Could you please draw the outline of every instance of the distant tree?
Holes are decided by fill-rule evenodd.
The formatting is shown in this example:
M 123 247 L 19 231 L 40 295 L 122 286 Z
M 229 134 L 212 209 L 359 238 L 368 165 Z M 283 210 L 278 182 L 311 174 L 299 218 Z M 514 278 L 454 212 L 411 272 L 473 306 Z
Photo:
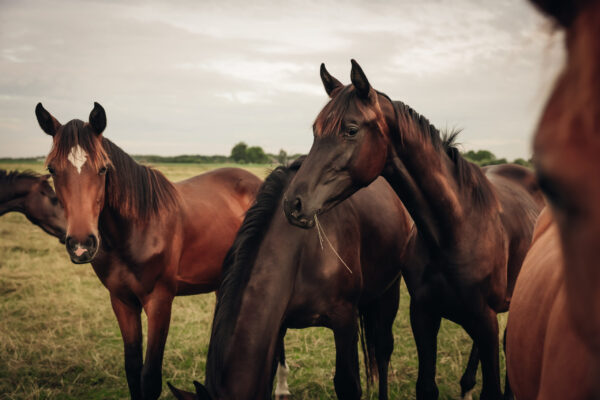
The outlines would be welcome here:
M 248 148 L 247 144 L 243 142 L 239 142 L 232 148 L 231 153 L 231 158 L 236 162 L 240 163 L 249 162 L 247 152 L 248 154 Z
M 531 162 L 526 160 L 522 158 L 518 158 L 514 160 L 513 163 L 527 167 L 531 167 L 532 166 Z
M 268 157 L 264 152 L 262 148 L 258 146 L 255 146 L 247 148 L 246 153 L 246 161 L 252 163 L 265 163 L 269 162 L 269 158 Z
M 287 152 L 282 149 L 281 149 L 277 157 L 279 164 L 284 165 L 287 163 Z

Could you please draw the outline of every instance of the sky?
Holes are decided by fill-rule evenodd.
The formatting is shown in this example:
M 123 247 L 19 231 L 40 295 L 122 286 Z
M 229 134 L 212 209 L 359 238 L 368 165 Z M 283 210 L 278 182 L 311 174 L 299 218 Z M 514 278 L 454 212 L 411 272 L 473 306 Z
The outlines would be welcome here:
M 463 150 L 489 149 L 501 158 L 530 158 L 530 138 L 564 55 L 561 35 L 525 0 L 480 1 L 476 0 L 364 1 L 351 0 L 285 1 L 186 1 L 0 0 L 0 157 L 21 157 L 46 155 L 52 140 L 39 128 L 33 111 L 38 101 L 62 123 L 77 118 L 86 122 L 95 100 L 106 108 L 108 124 L 104 135 L 129 153 L 166 155 L 189 154 L 229 154 L 234 144 L 241 141 L 262 147 L 268 152 L 307 153 L 312 143 L 312 123 L 328 99 L 319 78 L 319 64 L 324 61 L 330 73 L 344 83 L 349 83 L 351 57 L 358 61 L 374 88 L 406 103 L 439 128 L 462 128 L 460 139 Z

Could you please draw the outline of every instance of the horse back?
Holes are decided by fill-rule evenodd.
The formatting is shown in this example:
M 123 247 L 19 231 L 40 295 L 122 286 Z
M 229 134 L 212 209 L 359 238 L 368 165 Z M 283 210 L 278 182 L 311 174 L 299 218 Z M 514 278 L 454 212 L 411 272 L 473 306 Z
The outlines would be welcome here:
M 507 267 L 507 284 L 506 301 L 510 302 L 515 283 L 525 256 L 531 244 L 535 223 L 544 204 L 544 201 L 533 171 L 527 168 L 513 164 L 505 164 L 494 166 L 484 167 L 483 170 L 486 176 L 493 186 L 500 206 L 500 215 L 505 234 L 508 252 Z
M 215 289 L 219 283 L 221 266 L 227 251 L 231 246 L 247 210 L 254 200 L 261 183 L 260 179 L 247 171 L 237 168 L 221 168 L 194 177 L 175 184 L 181 198 L 183 222 L 183 243 L 181 259 L 178 272 L 179 290 L 183 295 Z

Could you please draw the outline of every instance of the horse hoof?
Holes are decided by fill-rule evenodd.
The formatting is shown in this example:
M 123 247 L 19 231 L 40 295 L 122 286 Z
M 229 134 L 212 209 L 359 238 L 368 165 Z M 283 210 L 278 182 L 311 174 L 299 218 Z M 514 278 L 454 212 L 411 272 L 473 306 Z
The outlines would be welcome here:
M 463 400 L 473 400 L 472 396 L 474 389 L 472 389 L 470 390 L 464 394 L 464 396 L 460 399 Z

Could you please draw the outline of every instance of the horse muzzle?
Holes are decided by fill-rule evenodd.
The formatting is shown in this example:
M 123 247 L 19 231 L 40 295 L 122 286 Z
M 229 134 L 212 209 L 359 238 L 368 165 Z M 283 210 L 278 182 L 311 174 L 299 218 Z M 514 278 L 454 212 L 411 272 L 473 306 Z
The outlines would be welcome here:
M 99 240 L 96 235 L 90 234 L 85 239 L 81 240 L 75 238 L 71 236 L 67 236 L 65 242 L 66 248 L 71 260 L 75 264 L 82 264 L 91 262 L 97 254 L 99 247 Z

